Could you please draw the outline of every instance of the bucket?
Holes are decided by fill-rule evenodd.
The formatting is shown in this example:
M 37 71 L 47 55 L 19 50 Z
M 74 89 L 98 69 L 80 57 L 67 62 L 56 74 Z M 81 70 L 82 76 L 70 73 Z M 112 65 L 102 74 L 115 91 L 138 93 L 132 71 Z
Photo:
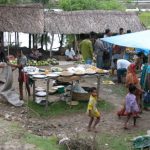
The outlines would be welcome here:
M 65 91 L 64 86 L 59 86 L 57 91 L 58 91 L 59 94 L 65 93 Z

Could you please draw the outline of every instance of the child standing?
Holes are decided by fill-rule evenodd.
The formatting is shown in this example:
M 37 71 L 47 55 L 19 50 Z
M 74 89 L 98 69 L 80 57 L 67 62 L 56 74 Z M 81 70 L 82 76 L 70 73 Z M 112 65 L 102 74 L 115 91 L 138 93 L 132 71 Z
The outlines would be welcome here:
M 93 130 L 96 132 L 97 132 L 96 129 L 96 125 L 99 123 L 100 119 L 100 113 L 97 109 L 96 107 L 97 101 L 97 91 L 95 87 L 94 87 L 92 88 L 91 89 L 91 93 L 89 101 L 87 110 L 88 114 L 88 115 L 90 118 L 90 120 L 88 126 L 88 131 L 91 131 L 91 127 L 94 120 L 95 117 L 96 119 L 93 126 Z
M 136 120 L 139 110 L 138 104 L 137 103 L 135 94 L 136 90 L 136 87 L 132 84 L 130 84 L 129 87 L 129 92 L 126 97 L 125 102 L 125 110 L 127 115 L 127 119 L 124 125 L 124 129 L 128 129 L 127 126 L 127 124 L 129 120 L 131 117 L 132 115 L 133 119 L 133 125 L 136 126 Z

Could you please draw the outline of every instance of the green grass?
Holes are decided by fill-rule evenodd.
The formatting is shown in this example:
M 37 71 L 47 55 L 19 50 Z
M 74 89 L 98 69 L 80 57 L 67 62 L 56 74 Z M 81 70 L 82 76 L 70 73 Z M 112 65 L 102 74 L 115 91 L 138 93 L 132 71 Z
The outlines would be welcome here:
M 43 106 L 41 106 L 32 101 L 29 102 L 29 106 L 33 111 L 31 112 L 35 112 L 39 114 L 39 115 L 44 117 L 51 116 L 67 115 L 75 113 L 82 113 L 86 112 L 87 104 L 87 102 L 78 102 L 80 103 L 76 106 L 73 106 L 71 107 L 64 102 L 60 101 L 55 103 L 49 104 L 48 109 L 47 107 L 47 111 L 45 111 L 45 107 Z M 98 101 L 98 109 L 100 109 L 102 111 L 109 111 L 113 109 L 113 108 L 112 104 L 103 100 L 102 99 L 99 103 Z
M 37 150 L 60 150 L 60 147 L 57 143 L 57 138 L 53 136 L 49 137 L 42 137 L 27 133 L 24 138 L 27 143 L 35 145 Z
M 132 144 L 131 139 L 132 139 L 137 136 L 142 135 L 144 135 L 144 132 L 139 131 L 135 133 L 126 133 L 118 135 L 112 134 L 101 133 L 101 135 L 96 138 L 97 140 L 98 146 L 99 148 L 97 149 L 102 150 L 131 150 L 132 146 Z
M 126 89 L 125 85 L 121 84 L 115 85 L 117 84 L 113 85 L 103 85 L 103 87 L 108 89 L 112 90 L 112 94 L 114 94 L 121 97 L 125 96 L 127 93 L 127 87 Z M 103 76 L 103 80 L 111 80 L 112 82 L 112 77 L 106 77 L 108 78 L 104 77 Z
M 143 12 L 139 14 L 139 17 L 142 23 L 148 28 L 150 28 L 150 13 L 148 12 Z
M 127 88 L 124 86 L 120 84 L 120 85 L 115 86 L 117 85 L 110 85 L 110 89 L 112 89 L 112 93 L 117 95 L 121 97 L 126 95 L 127 93 Z

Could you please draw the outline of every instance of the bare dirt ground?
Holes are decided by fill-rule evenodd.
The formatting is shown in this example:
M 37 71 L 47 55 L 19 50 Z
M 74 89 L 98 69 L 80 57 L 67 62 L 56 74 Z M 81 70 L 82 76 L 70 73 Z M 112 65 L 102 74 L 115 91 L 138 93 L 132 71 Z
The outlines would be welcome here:
M 47 119 L 37 117 L 33 118 L 28 118 L 27 115 L 27 108 L 24 106 L 20 108 L 16 108 L 6 103 L 1 103 L 0 106 L 0 117 L 1 115 L 0 122 L 0 134 L 1 132 L 0 139 L 0 149 L 2 149 L 1 147 L 5 145 L 5 150 L 10 149 L 8 145 L 12 146 L 17 147 L 15 150 L 19 149 L 22 145 L 23 146 L 22 150 L 25 149 L 29 149 L 34 150 L 34 145 L 24 144 L 20 144 L 19 137 L 21 136 L 22 132 L 22 131 L 17 133 L 16 131 L 13 133 L 14 137 L 8 136 L 11 131 L 12 134 L 11 126 L 11 122 L 8 121 L 18 122 L 22 127 L 24 132 L 31 132 L 38 135 L 46 136 L 56 134 L 56 135 L 67 136 L 71 136 L 77 133 L 82 134 L 80 135 L 85 135 L 92 136 L 90 135 L 94 133 L 88 133 L 87 130 L 87 124 L 89 119 L 86 115 L 85 113 L 76 114 L 72 115 L 53 117 L 45 118 Z M 125 132 L 129 134 L 131 133 L 135 133 L 140 130 L 145 132 L 150 129 L 150 117 L 149 112 L 144 112 L 141 116 L 143 117 L 138 120 L 138 128 L 132 128 L 132 130 L 124 131 L 123 129 L 123 125 L 125 118 L 118 119 L 118 118 L 116 114 L 117 110 L 120 108 L 124 98 L 115 93 L 113 93 L 112 87 L 106 86 L 101 85 L 100 92 L 100 97 L 105 100 L 110 102 L 111 103 L 115 106 L 113 110 L 111 112 L 103 111 L 101 117 L 101 121 L 98 127 L 99 133 L 97 134 L 105 133 L 114 134 L 112 135 L 118 134 L 122 134 Z M 97 79 L 89 77 L 91 78 L 83 79 L 81 81 L 84 86 L 85 85 L 95 86 L 96 84 L 96 80 Z M 17 92 L 18 90 L 17 73 L 19 72 L 15 71 L 14 74 L 14 86 L 16 90 Z M 40 85 L 45 83 L 41 81 Z M 25 93 L 24 92 L 25 97 L 27 98 Z M 119 85 L 113 85 L 116 86 L 121 86 Z M 11 150 L 13 150 L 13 148 L 11 148 Z

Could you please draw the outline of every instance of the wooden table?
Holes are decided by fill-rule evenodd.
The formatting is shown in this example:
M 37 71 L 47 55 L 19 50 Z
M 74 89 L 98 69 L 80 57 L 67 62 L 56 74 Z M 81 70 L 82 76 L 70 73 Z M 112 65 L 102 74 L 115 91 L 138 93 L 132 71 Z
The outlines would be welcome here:
M 31 76 L 33 80 L 33 101 L 35 101 L 35 86 L 36 88 L 35 83 L 35 81 L 41 79 L 47 80 L 46 81 L 46 104 L 45 108 L 47 111 L 48 106 L 49 90 L 49 84 L 51 79 L 56 80 L 61 80 L 62 78 L 63 82 L 71 82 L 71 94 L 70 92 L 71 96 L 71 101 L 72 99 L 72 94 L 74 82 L 79 80 L 83 77 L 90 76 L 96 76 L 97 78 L 97 95 L 99 99 L 100 93 L 100 88 L 101 76 L 103 76 L 106 74 L 94 73 L 96 74 L 91 74 L 77 75 L 67 76 L 51 77 L 40 78 L 36 78 L 32 76 Z

